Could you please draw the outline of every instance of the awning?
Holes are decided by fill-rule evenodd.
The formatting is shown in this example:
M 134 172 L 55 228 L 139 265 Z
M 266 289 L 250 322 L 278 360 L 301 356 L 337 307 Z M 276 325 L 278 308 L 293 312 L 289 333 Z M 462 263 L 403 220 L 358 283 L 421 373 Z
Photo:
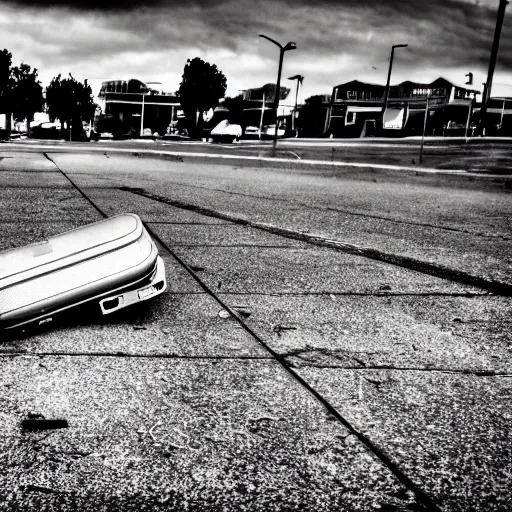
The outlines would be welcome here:
M 405 109 L 398 109 L 388 108 L 385 112 L 383 125 L 385 129 L 403 129 Z

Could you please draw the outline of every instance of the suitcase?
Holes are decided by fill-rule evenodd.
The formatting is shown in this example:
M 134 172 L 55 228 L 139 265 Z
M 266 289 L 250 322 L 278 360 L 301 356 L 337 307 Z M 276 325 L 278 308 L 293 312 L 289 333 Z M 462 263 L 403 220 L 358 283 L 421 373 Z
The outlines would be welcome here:
M 73 307 L 93 301 L 99 304 L 100 311 L 105 315 L 139 302 L 155 297 L 165 291 L 167 287 L 164 265 L 156 246 L 136 214 L 125 214 L 110 218 L 63 233 L 43 242 L 0 252 L 0 329 L 10 329 L 36 323 L 40 325 L 51 321 L 55 315 Z

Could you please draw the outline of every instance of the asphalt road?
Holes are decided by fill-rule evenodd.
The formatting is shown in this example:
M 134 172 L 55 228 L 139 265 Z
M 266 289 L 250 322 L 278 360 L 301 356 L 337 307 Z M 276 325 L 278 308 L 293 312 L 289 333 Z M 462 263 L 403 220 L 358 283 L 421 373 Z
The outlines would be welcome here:
M 26 244 L 101 218 L 129 211 L 139 214 L 159 242 L 171 290 L 148 306 L 103 319 L 89 310 L 77 311 L 47 330 L 4 340 L 0 345 L 0 416 L 4 435 L 0 439 L 0 507 L 6 510 L 387 510 L 510 510 L 512 505 L 511 378 L 512 203 L 509 178 L 457 174 L 432 174 L 396 169 L 361 168 L 231 159 L 150 154 L 130 145 L 46 145 L 41 149 L 32 143 L 0 146 L 0 250 Z M 67 419 L 68 428 L 42 432 L 23 432 L 20 421 L 32 414 Z

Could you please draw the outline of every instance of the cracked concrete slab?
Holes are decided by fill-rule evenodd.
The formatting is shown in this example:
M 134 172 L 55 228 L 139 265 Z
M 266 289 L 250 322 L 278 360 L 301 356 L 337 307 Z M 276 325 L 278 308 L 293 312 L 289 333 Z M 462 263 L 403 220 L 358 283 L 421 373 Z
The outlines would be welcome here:
M 239 295 L 221 294 L 222 300 L 233 309 L 240 309 L 246 313 L 245 321 L 273 350 L 286 357 L 289 363 L 295 366 L 344 367 L 376 367 L 383 366 L 398 367 L 451 369 L 455 371 L 512 372 L 512 328 L 510 314 L 512 299 L 503 297 L 481 296 L 472 297 L 418 296 L 260 295 Z
M 170 510 L 232 510 L 233 504 L 253 510 L 281 511 L 302 510 L 415 510 L 414 496 L 398 482 L 389 470 L 325 412 L 322 406 L 292 380 L 275 362 L 237 361 L 165 361 L 104 358 L 34 357 L 0 358 L 2 376 L 0 417 L 3 433 L 0 439 L 0 455 L 4 469 L 0 474 L 0 501 L 6 509 L 41 510 Z M 22 429 L 21 422 L 30 416 L 33 422 L 55 418 L 67 421 L 67 428 L 41 431 Z
M 349 422 L 389 456 L 411 479 L 440 504 L 441 509 L 446 511 L 469 510 L 503 511 L 512 503 L 512 489 L 509 484 L 512 470 L 512 444 L 510 437 L 512 422 L 512 379 L 504 377 L 484 377 L 436 372 L 299 368 L 297 372 L 326 398 Z

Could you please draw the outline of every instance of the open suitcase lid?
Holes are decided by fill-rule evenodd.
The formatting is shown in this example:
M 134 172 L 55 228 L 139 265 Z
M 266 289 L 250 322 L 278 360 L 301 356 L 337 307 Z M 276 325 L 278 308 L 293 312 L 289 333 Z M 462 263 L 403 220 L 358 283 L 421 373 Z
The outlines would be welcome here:
M 5 251 L 0 253 L 0 289 L 22 280 L 28 279 L 42 272 L 50 272 L 63 264 L 70 265 L 129 244 L 136 240 L 141 236 L 143 228 L 140 218 L 134 214 L 124 214 L 69 231 L 51 238 L 47 241 Z

